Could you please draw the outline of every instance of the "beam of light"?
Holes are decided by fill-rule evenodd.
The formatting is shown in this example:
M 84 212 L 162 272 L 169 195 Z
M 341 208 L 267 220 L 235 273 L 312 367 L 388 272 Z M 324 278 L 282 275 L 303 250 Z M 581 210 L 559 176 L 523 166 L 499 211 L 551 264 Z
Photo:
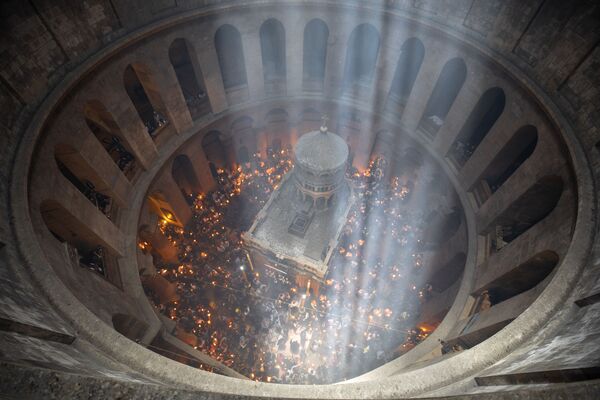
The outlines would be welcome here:
M 430 178 L 438 169 L 429 159 L 409 171 L 399 154 L 413 142 L 398 132 L 377 132 L 376 119 L 386 105 L 388 92 L 378 94 L 379 82 L 392 83 L 402 43 L 397 43 L 396 36 L 409 38 L 419 35 L 415 26 L 396 26 L 383 17 L 367 21 L 358 11 L 345 13 L 338 17 L 339 32 L 329 32 L 329 40 L 344 40 L 336 46 L 327 46 L 327 61 L 324 81 L 325 91 L 333 93 L 335 121 L 331 121 L 329 130 L 340 134 L 349 144 L 354 155 L 353 166 L 357 168 L 355 185 L 376 181 L 377 159 L 381 156 L 387 164 L 379 187 L 356 188 L 357 199 L 349 215 L 348 227 L 351 231 L 335 249 L 329 271 L 318 293 L 332 305 L 321 309 L 313 307 L 315 289 L 310 280 L 303 286 L 297 283 L 290 269 L 271 260 L 254 258 L 239 237 L 242 221 L 253 220 L 293 166 L 291 150 L 269 151 L 278 138 L 283 145 L 294 144 L 302 132 L 286 128 L 287 139 L 269 127 L 251 132 L 257 147 L 248 151 L 255 154 L 250 161 L 230 170 L 226 167 L 228 154 L 223 134 L 216 132 L 203 147 L 215 175 L 218 190 L 195 196 L 192 223 L 183 230 L 166 221 L 160 225 L 161 232 L 178 247 L 181 264 L 175 267 L 166 265 L 159 272 L 178 288 L 180 303 L 164 304 L 154 302 L 182 327 L 191 331 L 199 340 L 198 349 L 253 379 L 271 382 L 280 380 L 274 370 L 284 368 L 287 382 L 300 383 L 307 378 L 300 375 L 286 376 L 290 370 L 313 370 L 322 366 L 339 365 L 340 371 L 326 372 L 319 384 L 366 372 L 362 360 L 376 366 L 383 363 L 377 351 L 377 360 L 367 359 L 376 347 L 395 354 L 418 320 L 418 292 L 426 283 L 414 265 L 427 239 L 423 235 L 422 222 L 435 204 L 436 189 L 431 187 Z M 325 354 L 310 354 L 310 359 L 320 358 L 316 365 L 306 365 L 296 356 L 291 356 L 286 331 L 294 331 L 296 326 L 311 330 Z M 403 176 L 415 184 L 408 192 L 409 200 L 394 199 L 390 187 Z M 271 343 L 274 335 L 261 329 L 263 321 L 274 322 L 268 329 L 281 328 L 280 339 L 286 339 L 285 350 L 278 350 L 279 343 Z M 238 343 L 227 343 L 237 337 L 242 354 L 252 353 L 252 369 L 238 360 L 243 356 L 221 348 L 238 348 Z M 368 112 L 357 112 L 352 103 L 357 99 L 372 99 Z M 348 128 L 354 116 L 360 118 L 361 131 L 357 133 Z M 245 58 L 258 57 L 271 69 L 278 69 L 260 56 L 243 49 Z M 140 249 L 151 252 L 151 244 L 140 241 Z M 289 76 L 291 59 L 287 48 L 286 63 Z M 221 324 L 225 327 L 222 333 L 213 327 Z M 420 87 L 416 81 L 410 96 Z M 382 197 L 378 199 L 377 190 L 384 190 Z M 382 145 L 377 141 L 384 137 L 387 142 Z M 305 67 L 299 55 L 296 62 Z M 286 353 L 284 362 L 277 358 Z M 190 303 L 188 310 L 181 303 Z M 227 18 L 218 22 L 231 23 Z M 309 13 L 303 7 L 301 15 Z

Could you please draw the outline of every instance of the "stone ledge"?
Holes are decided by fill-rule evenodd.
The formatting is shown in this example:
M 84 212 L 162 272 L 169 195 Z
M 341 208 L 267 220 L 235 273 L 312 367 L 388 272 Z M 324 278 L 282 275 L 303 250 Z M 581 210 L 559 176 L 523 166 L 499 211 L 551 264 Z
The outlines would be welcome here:
M 0 363 L 0 399 L 42 399 L 46 400 L 57 399 L 143 399 L 147 400 L 170 399 L 188 400 L 195 399 L 226 399 L 231 400 L 248 399 L 252 396 L 241 396 L 182 390 L 175 388 L 104 377 L 96 377 L 72 374 L 37 368 L 4 363 Z M 445 400 L 533 400 L 537 399 L 550 400 L 566 400 L 570 399 L 585 400 L 596 400 L 600 390 L 600 380 L 593 380 L 584 382 L 563 384 L 519 386 L 517 390 L 510 390 L 510 387 L 504 386 L 504 391 L 444 397 L 427 397 L 427 399 Z

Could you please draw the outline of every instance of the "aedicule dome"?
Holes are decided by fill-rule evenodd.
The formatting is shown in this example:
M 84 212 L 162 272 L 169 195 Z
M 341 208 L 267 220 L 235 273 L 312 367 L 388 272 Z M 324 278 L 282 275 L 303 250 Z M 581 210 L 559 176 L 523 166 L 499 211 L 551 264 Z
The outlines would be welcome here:
M 313 131 L 303 135 L 298 141 L 294 149 L 297 163 L 315 172 L 322 173 L 336 170 L 343 167 L 348 158 L 349 152 L 347 143 L 338 135 L 327 131 Z

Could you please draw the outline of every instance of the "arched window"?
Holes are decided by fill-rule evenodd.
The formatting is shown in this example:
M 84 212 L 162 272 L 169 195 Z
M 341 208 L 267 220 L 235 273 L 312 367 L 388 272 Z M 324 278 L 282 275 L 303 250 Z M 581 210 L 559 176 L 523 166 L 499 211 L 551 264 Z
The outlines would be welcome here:
M 84 116 L 86 123 L 92 132 L 105 148 L 117 166 L 118 166 L 128 179 L 131 179 L 135 173 L 136 165 L 136 161 L 130 146 L 122 135 L 119 127 L 111 114 L 102 103 L 96 100 L 92 100 L 87 103 L 84 109 Z
M 537 130 L 534 126 L 528 125 L 522 127 L 515 132 L 511 138 L 497 154 L 489 165 L 484 171 L 478 183 L 473 190 L 481 205 L 491 194 L 496 192 L 512 175 L 533 153 L 536 147 L 538 140 Z
M 171 173 L 174 180 L 180 189 L 183 195 L 191 205 L 196 195 L 202 191 L 202 189 L 194 170 L 192 163 L 186 155 L 182 154 L 174 158 L 172 165 Z
M 327 43 L 329 32 L 327 25 L 321 19 L 312 19 L 306 26 L 304 30 L 303 53 L 303 82 L 305 90 L 322 90 L 325 74 L 327 50 Z
M 214 165 L 215 172 L 217 168 L 226 168 L 226 150 L 224 145 L 221 139 L 221 133 L 218 131 L 209 131 L 202 139 L 202 147 L 204 151 L 206 157 L 208 161 Z
M 503 112 L 505 104 L 505 95 L 503 90 L 499 88 L 493 88 L 487 90 L 481 97 L 466 121 L 449 151 L 448 155 L 459 165 L 463 166 L 483 140 L 494 124 Z
M 112 212 L 116 210 L 112 198 L 104 193 L 107 188 L 105 187 L 95 171 L 90 165 L 73 146 L 61 143 L 55 146 L 55 160 L 59 170 L 66 179 L 78 190 L 100 211 L 110 219 Z
M 263 68 L 264 79 L 266 83 L 278 80 L 285 80 L 286 74 L 286 59 L 285 36 L 285 30 L 282 24 L 278 20 L 271 18 L 266 21 L 261 25 L 260 32 L 261 51 Z
M 369 85 L 373 78 L 375 70 L 380 43 L 379 33 L 371 24 L 361 24 L 354 29 L 350 36 L 346 56 L 344 75 L 344 87 L 350 87 L 356 84 Z
M 421 41 L 416 38 L 410 38 L 404 42 L 401 48 L 401 53 L 396 68 L 389 94 L 389 99 L 400 108 L 400 112 L 405 107 L 422 63 L 424 56 L 424 47 Z
M 127 66 L 124 72 L 124 86 L 141 120 L 152 138 L 156 137 L 160 129 L 168 124 L 166 116 L 165 108 L 158 94 L 158 90 L 154 82 L 151 78 L 150 72 L 143 66 L 137 64 Z
M 242 42 L 240 33 L 236 28 L 230 25 L 223 25 L 215 32 L 215 45 L 224 86 L 226 90 L 247 84 L 247 79 Z
M 422 117 L 420 121 L 419 126 L 425 133 L 431 137 L 435 136 L 442 125 L 449 111 L 465 81 L 467 72 L 465 62 L 460 58 L 455 58 L 448 61 L 444 66 L 429 99 Z
M 97 234 L 94 229 L 90 228 L 89 224 L 79 218 L 57 201 L 53 200 L 44 200 L 40 206 L 40 212 L 43 220 L 47 228 L 54 237 L 62 243 L 66 244 L 70 259 L 74 265 L 90 270 L 103 276 L 110 282 L 118 286 L 121 285 L 120 275 L 116 265 L 115 255 L 109 252 L 113 251 Z
M 541 178 L 524 193 L 500 215 L 496 218 L 490 226 L 493 231 L 492 249 L 497 251 L 515 239 L 542 220 L 552 212 L 556 206 L 561 196 L 564 184 L 561 177 L 552 175 Z
M 200 67 L 197 63 L 196 58 L 190 55 L 195 53 L 187 41 L 181 37 L 173 41 L 169 48 L 169 58 L 178 80 L 183 95 L 188 108 L 193 119 L 197 119 L 211 111 L 210 104 L 206 91 L 203 76 Z

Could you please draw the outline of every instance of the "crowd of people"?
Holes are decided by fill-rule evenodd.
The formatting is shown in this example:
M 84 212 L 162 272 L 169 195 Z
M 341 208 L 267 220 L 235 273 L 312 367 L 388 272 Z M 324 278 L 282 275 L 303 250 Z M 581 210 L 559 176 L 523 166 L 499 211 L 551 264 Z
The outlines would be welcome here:
M 102 141 L 107 151 L 115 161 L 120 170 L 127 176 L 130 176 L 135 168 L 135 159 L 133 155 L 128 151 L 117 136 L 111 136 L 110 138 L 106 138 Z
M 151 119 L 147 119 L 143 122 L 146 128 L 149 135 L 153 138 L 157 135 L 157 130 L 165 126 L 169 123 L 168 119 L 161 113 L 153 109 Z
M 195 196 L 192 221 L 183 229 L 169 224 L 160 224 L 162 231 L 179 249 L 179 264 L 159 264 L 159 273 L 177 286 L 178 300 L 164 305 L 147 289 L 148 294 L 160 311 L 177 323 L 177 328 L 197 337 L 197 349 L 254 380 L 268 382 L 316 384 L 336 382 L 356 376 L 382 364 L 410 349 L 430 334 L 424 327 L 416 327 L 420 306 L 428 297 L 432 287 L 420 280 L 422 235 L 426 224 L 421 210 L 411 210 L 409 203 L 415 184 L 401 175 L 390 176 L 385 159 L 376 157 L 364 171 L 349 168 L 347 175 L 353 190 L 353 202 L 324 282 L 301 281 L 271 260 L 253 260 L 253 255 L 244 245 L 241 235 L 293 165 L 290 149 L 270 151 L 264 160 L 255 154 L 250 162 L 231 170 L 218 169 L 218 190 Z

